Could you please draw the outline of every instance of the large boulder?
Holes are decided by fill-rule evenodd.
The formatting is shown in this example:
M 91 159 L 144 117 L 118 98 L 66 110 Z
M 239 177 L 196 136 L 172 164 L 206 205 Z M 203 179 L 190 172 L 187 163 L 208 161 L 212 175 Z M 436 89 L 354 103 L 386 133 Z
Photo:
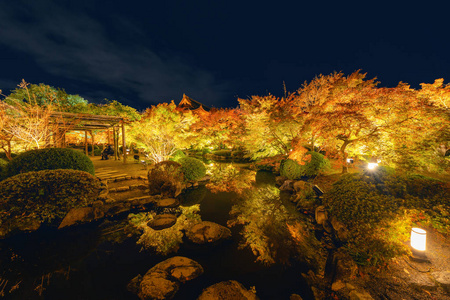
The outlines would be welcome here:
M 176 256 L 159 263 L 153 267 L 143 276 L 139 275 L 131 280 L 127 287 L 129 291 L 136 293 L 141 300 L 155 300 L 172 299 L 178 290 L 181 284 L 193 279 L 197 277 L 203 273 L 203 269 L 201 265 L 195 261 L 185 257 Z
M 202 294 L 196 300 L 227 300 L 231 299 L 236 300 L 255 300 L 259 299 L 254 292 L 247 290 L 243 285 L 236 281 L 232 280 L 220 282 L 209 287 L 203 290 Z
M 184 176 L 181 170 L 181 164 L 173 161 L 164 161 L 155 165 L 148 173 L 149 189 L 149 194 L 154 195 L 159 194 L 166 197 L 177 197 L 182 191 L 185 188 L 184 183 Z
M 186 231 L 186 237 L 192 242 L 196 244 L 200 244 L 217 243 L 217 242 L 231 237 L 231 231 L 227 228 L 221 225 L 212 222 L 206 221 L 201 222 L 194 225 Z

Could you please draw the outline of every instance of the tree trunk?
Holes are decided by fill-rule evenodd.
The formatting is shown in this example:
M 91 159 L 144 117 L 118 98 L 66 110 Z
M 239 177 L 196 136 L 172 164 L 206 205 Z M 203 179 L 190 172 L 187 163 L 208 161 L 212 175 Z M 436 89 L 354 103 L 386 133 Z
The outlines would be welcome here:
M 341 156 L 343 159 L 342 170 L 342 174 L 348 173 L 348 165 L 347 161 L 348 153 L 344 150 L 346 150 L 347 144 L 348 146 L 351 142 L 347 140 L 346 139 L 340 149 L 341 155 Z

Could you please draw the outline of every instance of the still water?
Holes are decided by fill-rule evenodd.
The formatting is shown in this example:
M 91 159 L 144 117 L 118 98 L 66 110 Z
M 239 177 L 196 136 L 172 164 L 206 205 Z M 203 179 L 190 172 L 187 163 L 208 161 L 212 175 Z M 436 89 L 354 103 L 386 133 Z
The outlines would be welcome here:
M 141 246 L 136 244 L 136 235 L 117 242 L 105 239 L 100 228 L 102 223 L 94 223 L 61 232 L 54 229 L 45 229 L 31 234 L 16 236 L 0 244 L 2 271 L 1 276 L 15 283 L 19 282 L 17 289 L 11 294 L 6 293 L 4 299 L 109 299 L 139 299 L 126 290 L 127 283 L 138 274 L 144 275 L 152 266 L 168 258 L 176 255 L 185 256 L 198 262 L 204 267 L 204 274 L 197 278 L 182 285 L 174 299 L 196 299 L 204 288 L 221 281 L 235 280 L 243 284 L 248 289 L 253 286 L 259 299 L 288 299 L 291 294 L 299 294 L 305 299 L 313 299 L 311 291 L 300 274 L 307 272 L 308 268 L 292 259 L 289 265 L 276 263 L 268 267 L 259 262 L 255 262 L 256 258 L 248 246 L 239 250 L 239 244 L 242 240 L 242 225 L 232 226 L 232 239 L 217 246 L 200 247 L 183 243 L 177 253 L 166 256 L 159 256 L 147 251 L 141 251 Z M 213 192 L 201 186 L 200 213 L 202 220 L 215 222 L 226 227 L 230 217 L 230 210 L 239 197 L 233 192 Z M 7 256 L 15 256 L 15 261 L 5 263 Z

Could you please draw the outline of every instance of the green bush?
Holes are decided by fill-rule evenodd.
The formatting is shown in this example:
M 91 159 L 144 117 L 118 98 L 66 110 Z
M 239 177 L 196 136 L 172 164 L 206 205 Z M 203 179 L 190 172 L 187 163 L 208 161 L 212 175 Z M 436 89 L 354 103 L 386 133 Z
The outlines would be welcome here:
M 6 169 L 9 162 L 10 161 L 0 158 L 0 181 L 4 179 L 5 177 L 6 179 Z
M 299 165 L 296 161 L 289 159 L 285 159 L 287 160 L 282 161 L 280 167 L 280 175 L 292 180 L 299 179 L 302 177 L 302 169 L 300 163 Z
M 181 159 L 186 157 L 186 155 L 182 150 L 178 150 L 171 156 L 170 160 L 172 161 L 176 161 L 177 162 Z
M 311 177 L 317 176 L 319 173 L 324 171 L 330 168 L 331 166 L 330 162 L 329 161 L 324 155 L 317 152 L 312 152 L 310 151 L 305 154 L 307 155 L 311 155 L 311 156 L 310 160 L 305 163 L 305 164 L 301 166 L 301 170 L 302 176 Z
M 94 156 L 101 156 L 102 152 L 102 150 L 100 149 L 95 148 L 94 151 Z
M 291 159 L 287 159 L 282 162 L 280 166 L 280 175 L 292 180 L 300 179 L 302 176 L 308 177 L 312 177 L 316 176 L 320 173 L 330 168 L 331 165 L 328 159 L 321 154 L 317 152 L 312 152 L 308 151 L 305 155 L 310 156 L 310 160 L 305 162 L 304 165 L 301 165 L 295 161 Z
M 179 160 L 179 162 L 181 165 L 181 170 L 184 175 L 185 179 L 190 181 L 194 181 L 198 180 L 202 178 L 206 175 L 206 168 L 203 162 L 198 159 L 190 157 L 186 157 Z
M 33 171 L 47 170 L 64 169 L 70 169 L 84 171 L 94 175 L 95 173 L 94 167 L 92 161 L 86 155 L 79 151 L 73 149 L 61 148 L 48 148 L 46 149 L 41 149 L 28 151 L 21 154 L 16 157 L 8 164 L 7 171 L 7 176 L 10 177 L 22 173 Z
M 33 171 L 11 177 L 0 182 L 0 224 L 2 224 L 0 231 L 5 231 L 5 226 L 9 232 L 15 228 L 20 228 L 22 222 L 31 218 L 40 222 L 45 222 L 50 223 L 54 220 L 61 220 L 71 208 L 86 206 L 97 199 L 100 191 L 100 182 L 97 178 L 86 172 L 75 170 L 68 170 L 60 169 L 56 170 Z
M 0 159 L 3 159 L 8 161 L 9 159 L 7 157 L 5 152 L 3 151 L 1 152 L 0 153 Z M 11 153 L 11 157 L 13 158 L 17 156 L 17 154 L 13 153 Z

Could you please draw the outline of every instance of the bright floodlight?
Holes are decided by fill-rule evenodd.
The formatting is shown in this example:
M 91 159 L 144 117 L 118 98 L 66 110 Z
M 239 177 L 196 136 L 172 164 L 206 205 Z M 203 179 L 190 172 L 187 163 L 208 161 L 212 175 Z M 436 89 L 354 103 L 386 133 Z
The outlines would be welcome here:
M 412 228 L 411 235 L 411 247 L 416 250 L 421 251 L 425 251 L 426 249 L 426 231 L 422 229 L 418 228 Z
M 368 163 L 368 169 L 370 170 L 374 170 L 378 165 L 378 163 Z

